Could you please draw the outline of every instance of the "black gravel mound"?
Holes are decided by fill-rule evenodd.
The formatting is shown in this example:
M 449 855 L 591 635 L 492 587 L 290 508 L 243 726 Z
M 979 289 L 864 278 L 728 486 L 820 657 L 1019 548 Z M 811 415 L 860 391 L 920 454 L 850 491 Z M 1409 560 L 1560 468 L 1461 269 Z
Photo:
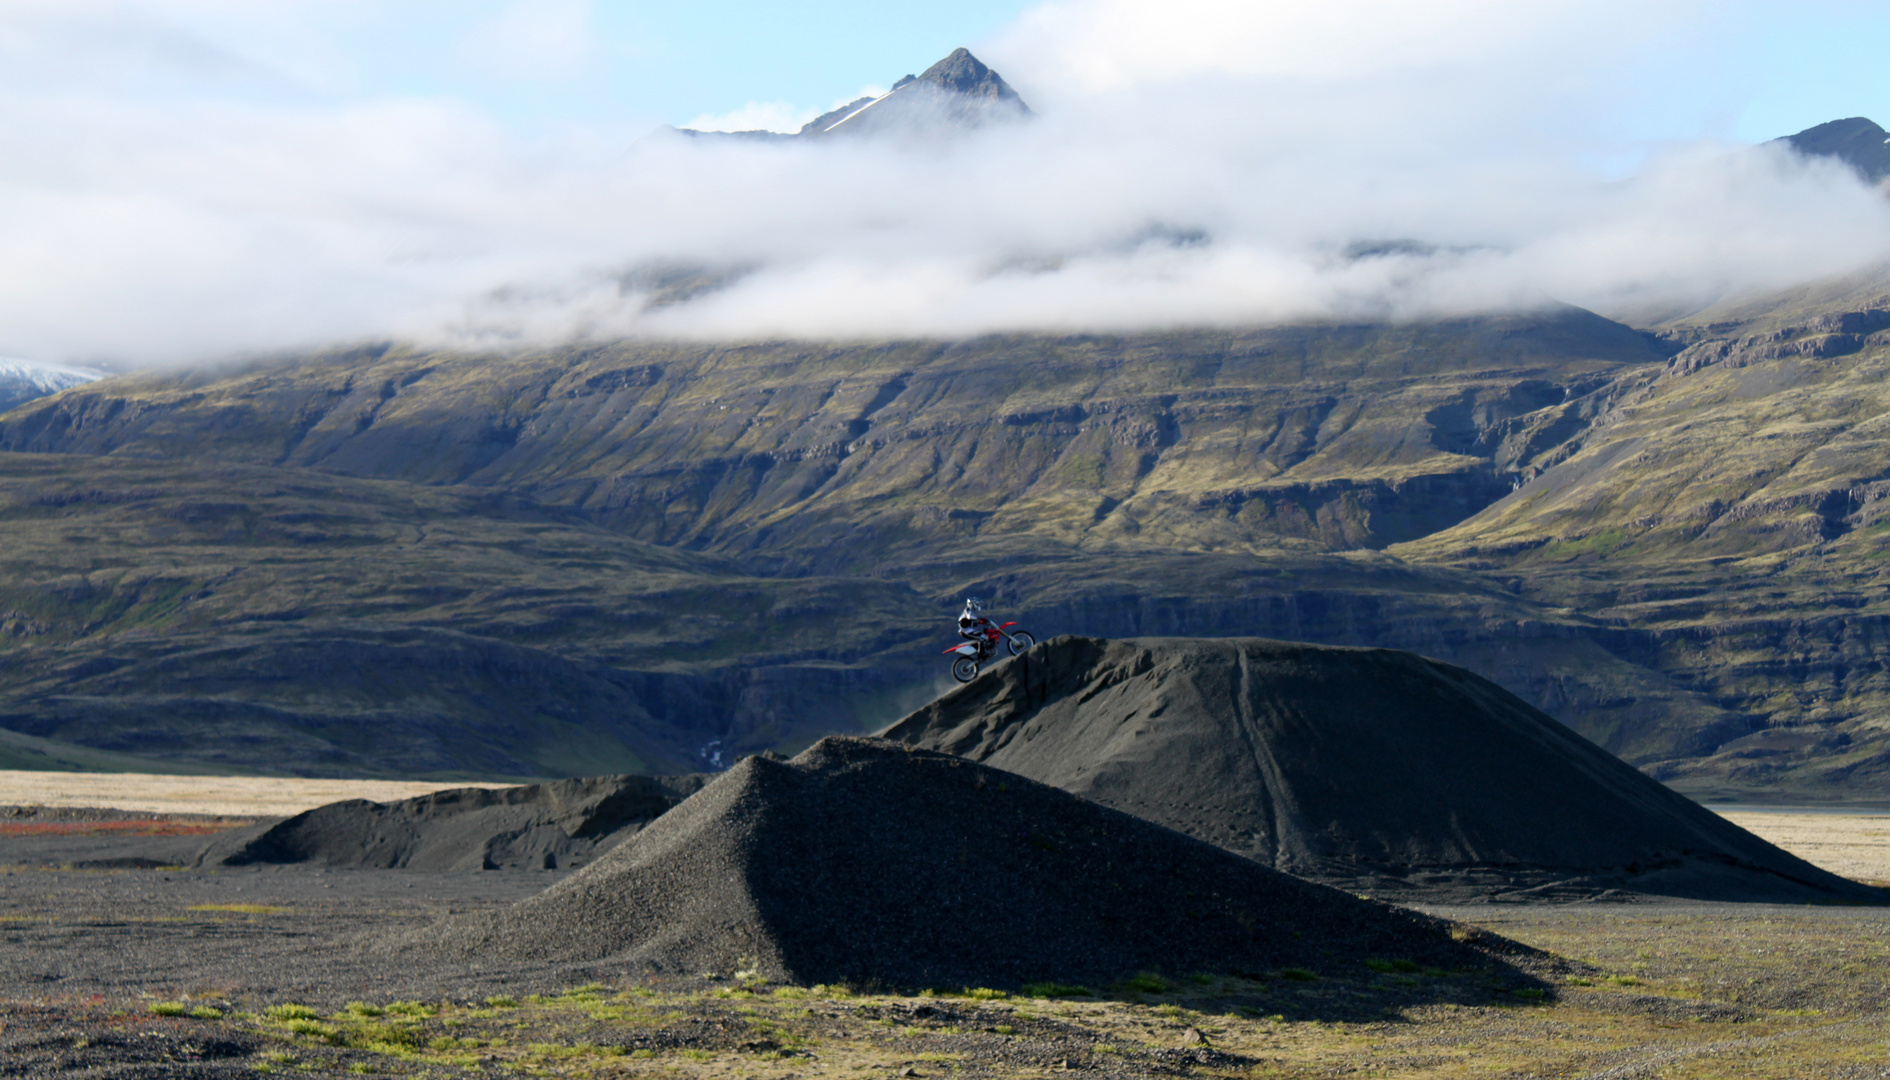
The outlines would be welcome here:
M 1291 873 L 1380 897 L 1455 902 L 1477 899 L 1572 899 L 1622 892 L 1719 900 L 1882 902 L 1886 894 L 1819 870 L 1667 789 L 1499 687 L 1462 669 L 1400 651 L 1331 647 L 1258 639 L 1098 639 L 1061 636 L 991 670 L 885 730 L 884 737 L 1004 768 L 1166 826 Z
M 630 969 L 695 976 L 746 971 L 800 983 L 875 983 L 896 987 L 1016 986 L 1035 979 L 1100 983 L 1141 970 L 1265 973 L 1287 967 L 1354 971 L 1368 957 L 1398 958 L 1440 968 L 1492 968 L 1504 979 L 1525 979 L 1492 958 L 1495 946 L 1522 949 L 1495 937 L 1483 948 L 1459 942 L 1439 920 L 1289 877 L 1167 829 L 997 769 L 876 739 L 826 738 L 795 759 L 748 758 L 590 867 L 510 908 L 455 917 L 379 947 L 446 958 L 617 962 Z
M 217 837 L 198 857 L 198 865 L 239 866 L 260 863 L 311 863 L 333 867 L 443 871 L 513 868 L 559 868 L 585 864 L 700 788 L 706 776 L 657 777 L 618 775 L 497 789 L 475 788 L 451 789 L 392 803 L 351 800 L 328 804 L 285 819 L 275 819 Z

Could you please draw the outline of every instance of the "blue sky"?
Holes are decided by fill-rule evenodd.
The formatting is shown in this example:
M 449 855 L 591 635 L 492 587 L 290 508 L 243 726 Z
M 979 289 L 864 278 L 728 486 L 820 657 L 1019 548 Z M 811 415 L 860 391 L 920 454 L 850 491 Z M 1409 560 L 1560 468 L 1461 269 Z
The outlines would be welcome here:
M 1737 110 L 1736 136 L 1754 141 L 1791 133 L 1827 120 L 1862 114 L 1890 127 L 1890 10 L 1879 4 L 1836 4 L 1821 6 L 1769 5 L 1754 29 L 1751 61 L 1754 77 L 1743 99 L 1727 103 Z
M 682 123 L 705 113 L 726 113 L 752 102 L 780 102 L 816 109 L 923 68 L 958 46 L 979 44 L 1032 5 L 1019 0 L 955 0 L 951 3 L 876 3 L 830 0 L 783 4 L 706 0 L 678 3 L 623 0 L 517 2 L 513 0 L 416 1 L 316 16 L 351 69 L 352 78 L 329 89 L 343 96 L 444 95 L 475 104 L 519 126 L 629 122 Z M 542 39 L 520 43 L 519 24 L 536 24 Z M 203 31 L 216 35 L 214 20 L 207 20 Z
M 443 96 L 469 102 L 522 129 L 567 124 L 676 123 L 770 101 L 815 110 L 923 67 L 955 47 L 985 44 L 1039 4 L 1016 0 L 887 3 L 852 0 L 764 3 L 724 0 L 662 3 L 638 0 L 414 0 L 390 5 L 339 1 L 277 6 L 292 13 L 281 36 L 305 32 L 328 50 L 321 61 L 330 79 L 320 92 L 338 97 Z M 1890 12 L 1875 4 L 1810 0 L 1802 3 L 1650 4 L 1649 12 L 1699 8 L 1685 35 L 1717 55 L 1682 55 L 1664 79 L 1657 63 L 1640 74 L 1648 91 L 1630 127 L 1654 139 L 1713 137 L 1760 141 L 1845 115 L 1870 115 L 1890 125 L 1890 79 L 1884 78 L 1884 57 L 1890 54 Z M 254 23 L 215 1 L 176 15 L 211 40 L 236 39 Z M 1640 20 L 1623 20 L 1622 34 L 1630 37 Z M 1011 71 L 1012 80 L 1031 80 L 1032 71 Z M 254 50 L 254 38 L 232 47 Z

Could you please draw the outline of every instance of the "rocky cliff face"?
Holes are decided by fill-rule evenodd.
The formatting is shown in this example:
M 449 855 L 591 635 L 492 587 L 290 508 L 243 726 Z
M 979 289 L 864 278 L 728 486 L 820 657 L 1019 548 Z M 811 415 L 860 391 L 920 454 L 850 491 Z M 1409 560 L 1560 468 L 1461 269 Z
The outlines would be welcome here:
M 402 349 L 354 350 L 220 377 L 148 375 L 114 381 L 101 391 L 18 412 L 0 422 L 0 450 L 216 458 L 431 484 L 475 484 L 519 492 L 648 542 L 735 554 L 790 572 L 874 567 L 899 548 L 948 536 L 1025 536 L 1079 546 L 1195 550 L 1352 549 L 1423 536 L 1469 516 L 1507 492 L 1522 472 L 1587 426 L 1602 387 L 1665 359 L 1638 334 L 1581 311 L 1417 325 L 1313 327 L 1121 337 L 1005 337 L 865 346 L 629 344 L 511 356 L 434 355 Z
M 1476 512 L 1593 415 L 1623 374 L 1658 371 L 1663 358 L 1640 335 L 1582 312 L 1401 327 L 1312 327 L 1135 337 L 1009 338 L 849 347 L 628 345 L 501 358 L 364 348 L 237 372 L 129 377 L 12 414 L 0 426 L 10 471 L 9 666 L 0 716 L 17 731 L 117 750 L 255 766 L 272 755 L 298 769 L 535 775 L 585 769 L 550 750 L 561 724 L 598 734 L 591 767 L 677 771 L 890 718 L 931 692 L 940 664 L 924 641 L 966 591 L 997 596 L 1043 631 L 1261 633 L 1451 651 L 1512 634 L 1491 625 L 1562 626 L 1563 617 L 1467 575 L 1321 553 L 1422 535 Z M 371 664 L 386 673 L 380 689 L 324 674 Z M 486 735 L 455 742 L 449 717 L 463 715 Z M 1569 701 L 1605 698 L 1581 675 Z
M 1890 779 L 1890 735 L 1881 647 L 1890 594 L 1883 569 L 1887 448 L 1880 429 L 1890 406 L 1882 386 L 1890 357 L 1883 281 L 1873 277 L 1728 306 L 1680 323 L 1669 331 L 1690 344 L 1658 375 L 1622 397 L 1563 458 L 1475 517 L 1397 550 L 1401 555 L 1504 576 L 1530 597 L 1636 632 L 1615 651 L 1632 662 L 1656 669 L 1750 722 L 1748 730 L 1721 742 L 1706 739 L 1650 769 L 1689 788 L 1751 799 L 1772 789 L 1827 796 L 1846 791 L 1884 792 Z

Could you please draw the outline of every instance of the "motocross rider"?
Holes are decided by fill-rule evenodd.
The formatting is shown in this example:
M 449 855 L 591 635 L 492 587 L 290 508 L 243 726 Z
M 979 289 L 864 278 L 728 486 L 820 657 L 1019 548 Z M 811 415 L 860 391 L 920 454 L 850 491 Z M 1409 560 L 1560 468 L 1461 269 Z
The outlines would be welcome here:
M 998 635 L 996 626 L 980 614 L 982 603 L 975 598 L 967 598 L 964 609 L 958 618 L 958 631 L 961 637 L 979 643 L 981 652 L 989 647 L 990 643 L 996 640 Z

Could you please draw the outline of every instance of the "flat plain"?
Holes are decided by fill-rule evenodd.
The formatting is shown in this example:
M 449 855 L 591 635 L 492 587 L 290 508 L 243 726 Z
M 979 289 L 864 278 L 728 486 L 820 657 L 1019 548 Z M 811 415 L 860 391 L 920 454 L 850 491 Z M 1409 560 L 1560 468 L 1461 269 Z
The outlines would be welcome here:
M 0 769 L 0 804 L 72 808 L 101 808 L 157 814 L 202 814 L 232 817 L 286 816 L 336 801 L 359 799 L 381 802 L 401 800 L 448 788 L 512 786 L 500 782 L 353 780 L 236 776 L 186 776 L 149 774 L 49 772 Z
M 1694 904 L 1504 905 L 1434 912 L 1556 953 L 1557 985 L 1526 997 L 1492 987 L 1475 972 L 1428 970 L 1393 956 L 1355 967 L 1241 973 L 1138 972 L 1108 986 L 1045 985 L 1009 995 L 978 987 L 891 993 L 871 987 L 774 987 L 727 972 L 659 979 L 602 963 L 580 967 L 375 964 L 354 951 L 353 941 L 528 895 L 558 875 L 533 872 L 446 875 L 291 870 L 205 875 L 121 872 L 17 871 L 6 880 L 0 922 L 0 1076 L 95 1075 L 173 1077 L 301 1076 L 812 1077 L 1309 1077 L 1876 1078 L 1890 1076 L 1890 914 L 1883 909 Z
M 215 872 L 10 865 L 0 874 L 0 1077 L 83 1075 L 174 1077 L 320 1076 L 797 1077 L 1304 1077 L 1885 1078 L 1890 1066 L 1890 908 L 1681 903 L 1489 904 L 1428 910 L 1552 953 L 1552 989 L 1533 997 L 1497 988 L 1473 971 L 1428 970 L 1396 956 L 1327 971 L 1129 973 L 1111 986 L 1040 985 L 1025 993 L 958 987 L 895 993 L 879 987 L 775 987 L 725 971 L 661 979 L 610 964 L 390 963 L 360 951 L 360 941 L 526 898 L 568 875 L 557 870 L 444 874 L 281 867 Z M 1729 815 L 1822 864 L 1880 876 L 1890 858 L 1889 815 L 1744 813 Z M 120 803 L 133 799 L 147 778 L 125 778 Z M 0 864 L 19 860 L 0 835 Z M 280 801 L 298 787 L 271 779 Z M 353 785 L 321 790 L 321 797 L 356 793 Z
M 1783 812 L 1776 810 L 1719 809 L 1721 816 L 1774 844 L 1822 868 L 1854 880 L 1890 887 L 1890 812 L 1864 813 L 1822 812 Z

